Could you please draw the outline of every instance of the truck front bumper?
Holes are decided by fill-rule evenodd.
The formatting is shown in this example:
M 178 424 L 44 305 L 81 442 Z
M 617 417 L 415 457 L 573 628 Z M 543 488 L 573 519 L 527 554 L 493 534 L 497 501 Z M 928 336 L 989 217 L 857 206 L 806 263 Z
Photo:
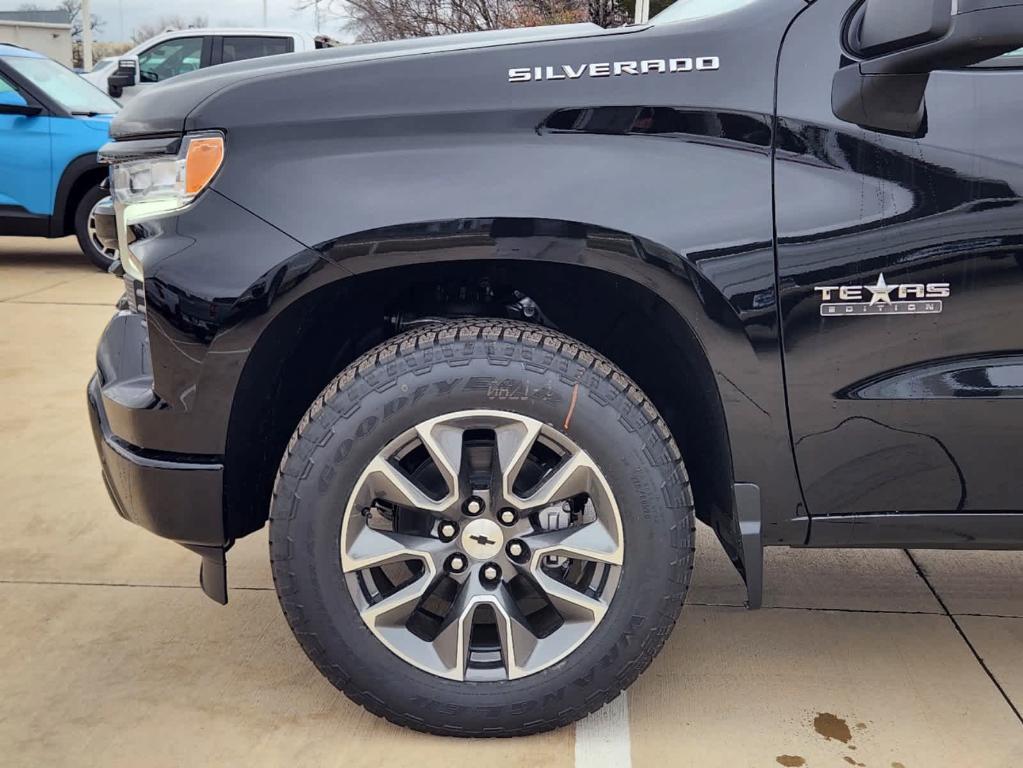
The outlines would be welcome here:
M 100 341 L 97 355 L 98 369 L 88 384 L 87 395 L 94 438 L 101 463 L 103 479 L 114 505 L 122 517 L 162 537 L 173 540 L 203 556 L 200 579 L 205 592 L 220 603 L 227 602 L 225 553 L 230 544 L 224 533 L 223 496 L 223 465 L 219 457 L 199 456 L 150 450 L 133 444 L 115 432 L 110 424 L 123 425 L 131 433 L 130 425 L 160 406 L 153 394 L 144 317 L 138 313 L 121 311 L 110 321 Z

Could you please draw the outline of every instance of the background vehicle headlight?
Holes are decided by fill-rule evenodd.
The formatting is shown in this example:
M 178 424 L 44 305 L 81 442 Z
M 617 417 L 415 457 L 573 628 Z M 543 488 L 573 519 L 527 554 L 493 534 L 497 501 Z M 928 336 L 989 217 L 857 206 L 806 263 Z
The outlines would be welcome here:
M 121 163 L 111 167 L 111 190 L 115 201 L 123 206 L 126 226 L 157 216 L 175 212 L 187 206 L 207 187 L 221 167 L 224 157 L 224 137 L 219 134 L 196 134 L 186 136 L 177 156 L 158 156 Z

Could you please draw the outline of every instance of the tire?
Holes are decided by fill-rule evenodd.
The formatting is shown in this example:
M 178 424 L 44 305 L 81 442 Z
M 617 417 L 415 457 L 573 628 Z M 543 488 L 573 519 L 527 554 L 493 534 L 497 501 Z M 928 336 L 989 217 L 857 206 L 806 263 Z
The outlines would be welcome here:
M 75 211 L 74 222 L 75 234 L 82 251 L 97 268 L 107 272 L 116 259 L 116 253 L 104 250 L 94 236 L 90 222 L 92 211 L 97 204 L 108 196 L 107 192 L 97 186 L 88 190 L 79 201 Z
M 480 319 L 429 325 L 402 334 L 373 349 L 345 369 L 313 403 L 290 440 L 276 480 L 271 507 L 270 550 L 275 585 L 285 615 L 302 648 L 326 678 L 356 703 L 396 724 L 431 733 L 458 736 L 513 736 L 537 733 L 571 723 L 611 701 L 647 668 L 673 629 L 687 592 L 693 565 L 694 509 L 687 476 L 676 443 L 653 405 L 623 373 L 591 349 L 559 333 L 512 321 Z M 355 542 L 388 510 L 355 504 L 367 483 L 386 500 L 389 487 L 371 464 L 401 435 L 429 433 L 429 424 L 472 424 L 490 418 L 495 431 L 462 431 L 461 464 L 475 470 L 490 443 L 491 478 L 509 478 L 489 488 L 512 488 L 500 498 L 513 498 L 526 469 L 542 477 L 534 488 L 590 489 L 562 505 L 585 505 L 578 519 L 596 518 L 603 528 L 588 527 L 584 535 L 615 530 L 600 510 L 618 510 L 620 566 L 539 553 L 538 544 L 582 530 L 574 520 L 553 528 L 551 508 L 545 508 L 547 523 L 536 532 L 538 516 L 518 519 L 533 557 L 528 571 L 551 586 L 544 574 L 603 573 L 602 589 L 614 580 L 616 587 L 602 609 L 573 614 L 578 588 L 563 602 L 560 587 L 543 595 L 551 602 L 538 613 L 559 627 L 541 640 L 525 635 L 494 608 L 478 630 L 479 605 L 455 646 L 456 672 L 436 672 L 404 648 L 420 648 L 418 635 L 405 646 L 388 646 L 382 637 L 399 637 L 428 612 L 377 627 L 368 604 L 378 570 L 343 571 L 342 560 L 354 558 L 342 526 L 361 526 Z M 517 470 L 505 469 L 497 435 L 522 435 L 531 423 L 543 431 Z M 471 555 L 473 571 L 457 589 L 485 591 L 484 597 L 512 595 L 511 585 L 502 582 L 486 593 L 485 570 Z M 544 471 L 542 459 L 565 443 L 579 451 Z M 530 672 L 528 664 L 547 644 L 557 660 Z M 467 535 L 476 518 L 463 517 L 457 546 L 470 545 Z M 497 637 L 499 668 L 490 667 L 492 647 L 478 637 Z M 589 468 L 574 476 L 564 467 L 575 460 Z M 574 647 L 564 638 L 576 638 L 579 626 L 590 632 Z M 392 509 L 395 532 L 406 512 Z M 522 570 L 506 559 L 509 580 Z M 481 545 L 493 545 L 494 538 L 469 536 Z M 395 585 L 392 601 L 412 587 Z M 417 447 L 400 460 L 413 466 Z M 410 583 L 429 583 L 428 573 Z M 559 486 L 558 477 L 579 478 Z M 565 657 L 555 656 L 565 642 Z

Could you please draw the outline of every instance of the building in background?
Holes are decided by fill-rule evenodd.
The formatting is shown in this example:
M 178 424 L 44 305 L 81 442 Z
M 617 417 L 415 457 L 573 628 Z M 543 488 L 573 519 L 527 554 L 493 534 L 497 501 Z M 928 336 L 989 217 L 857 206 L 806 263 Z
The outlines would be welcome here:
M 72 66 L 72 41 L 70 20 L 66 12 L 59 10 L 52 11 L 8 11 L 0 12 L 0 42 L 16 45 L 39 52 L 68 66 Z

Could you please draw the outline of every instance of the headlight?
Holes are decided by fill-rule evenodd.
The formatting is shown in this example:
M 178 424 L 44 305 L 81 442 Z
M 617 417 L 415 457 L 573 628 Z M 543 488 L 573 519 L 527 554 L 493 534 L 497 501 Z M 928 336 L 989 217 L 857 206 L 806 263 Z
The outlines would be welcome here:
M 126 226 L 157 216 L 178 211 L 186 207 L 207 187 L 221 167 L 224 157 L 224 137 L 219 134 L 196 134 L 186 136 L 177 156 L 158 156 L 115 164 L 111 169 L 111 191 L 115 201 L 123 206 Z
M 110 174 L 111 193 L 115 206 L 118 234 L 118 249 L 123 267 L 127 275 L 136 280 L 143 280 L 142 264 L 130 249 L 132 226 L 163 215 L 173 214 L 186 208 L 212 181 L 223 163 L 225 147 L 224 138 L 220 133 L 210 132 L 186 135 L 176 155 L 158 154 L 119 162 L 115 151 L 104 156 L 108 147 L 117 147 L 116 142 L 100 151 L 102 161 L 112 163 Z

